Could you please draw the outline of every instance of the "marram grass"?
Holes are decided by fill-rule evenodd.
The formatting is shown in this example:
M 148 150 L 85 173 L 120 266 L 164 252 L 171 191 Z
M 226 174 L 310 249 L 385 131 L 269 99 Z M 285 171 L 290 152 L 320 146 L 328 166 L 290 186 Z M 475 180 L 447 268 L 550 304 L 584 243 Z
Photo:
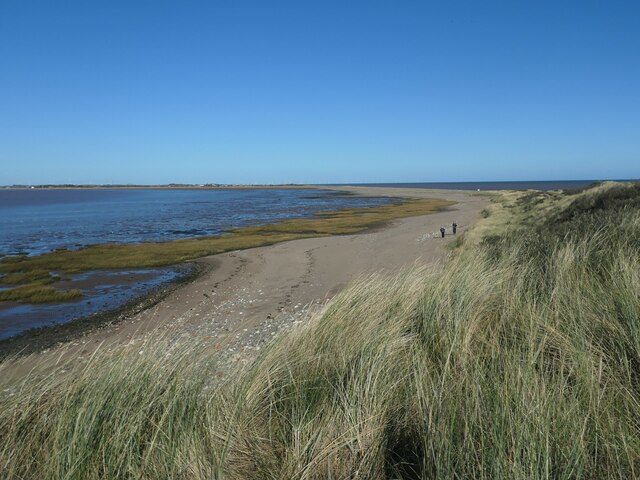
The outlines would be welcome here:
M 363 479 L 480 478 L 497 479 L 634 478 L 640 476 L 640 211 L 636 206 L 640 193 L 622 200 L 632 187 L 606 187 L 569 198 L 545 194 L 542 202 L 522 196 L 509 207 L 491 212 L 497 235 L 469 236 L 443 270 L 416 269 L 393 275 L 374 275 L 355 282 L 301 326 L 279 336 L 248 369 L 213 382 L 216 360 L 206 349 L 194 351 L 191 343 L 153 339 L 143 347 L 123 347 L 119 352 L 98 352 L 83 370 L 39 379 L 32 377 L 3 385 L 0 407 L 0 478 L 96 478 Z M 6 360 L 0 368 L 10 372 L 11 362 Z M 600 202 L 605 196 L 616 197 L 610 202 Z
M 99 244 L 76 250 L 59 249 L 43 255 L 7 257 L 0 260 L 0 284 L 18 284 L 29 282 L 34 286 L 54 281 L 49 272 L 75 273 L 89 270 L 143 268 L 174 265 L 205 256 L 233 250 L 252 248 L 296 239 L 332 235 L 357 233 L 394 219 L 434 213 L 454 204 L 456 202 L 434 199 L 410 199 L 399 203 L 374 207 L 341 210 L 321 213 L 312 218 L 289 220 L 274 224 L 234 229 L 229 234 L 163 242 L 132 244 Z M 32 301 L 25 288 L 15 288 L 1 300 L 10 298 L 14 300 Z M 50 287 L 49 302 L 60 301 L 61 292 Z M 45 290 L 41 289 L 40 301 L 47 301 Z

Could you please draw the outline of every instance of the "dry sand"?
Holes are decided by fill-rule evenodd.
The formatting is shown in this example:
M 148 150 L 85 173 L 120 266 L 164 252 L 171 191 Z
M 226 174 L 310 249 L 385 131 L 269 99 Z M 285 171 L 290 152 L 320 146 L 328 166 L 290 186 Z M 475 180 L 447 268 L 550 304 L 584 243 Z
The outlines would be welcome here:
M 80 363 L 89 358 L 99 344 L 108 349 L 123 344 L 138 348 L 151 331 L 166 330 L 198 343 L 204 343 L 221 352 L 230 363 L 249 360 L 280 328 L 301 321 L 308 310 L 323 304 L 356 277 L 379 271 L 393 272 L 407 266 L 443 263 L 448 255 L 446 244 L 454 239 L 450 226 L 453 221 L 457 222 L 460 235 L 480 217 L 480 212 L 488 203 L 487 197 L 464 191 L 371 187 L 339 187 L 343 191 L 364 195 L 431 198 L 440 198 L 459 202 L 447 211 L 435 214 L 401 219 L 367 233 L 297 240 L 274 245 L 210 256 L 198 260 L 211 267 L 206 274 L 174 291 L 156 305 L 117 324 L 104 327 L 56 347 L 21 360 L 10 370 L 13 376 L 21 376 L 35 365 L 55 365 L 70 359 Z M 445 239 L 440 238 L 439 228 L 444 225 L 448 230 Z

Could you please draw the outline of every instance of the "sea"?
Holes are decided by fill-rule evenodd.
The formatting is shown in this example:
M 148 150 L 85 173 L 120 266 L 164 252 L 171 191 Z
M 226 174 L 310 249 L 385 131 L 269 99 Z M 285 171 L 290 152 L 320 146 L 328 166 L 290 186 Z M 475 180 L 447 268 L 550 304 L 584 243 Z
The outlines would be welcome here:
M 91 188 L 84 189 L 33 188 L 0 188 L 0 257 L 20 255 L 37 255 L 61 248 L 78 249 L 93 244 L 154 242 L 223 234 L 233 228 L 273 223 L 288 219 L 312 217 L 317 212 L 380 205 L 398 201 L 390 198 L 350 196 L 329 189 L 303 188 L 236 189 L 176 188 Z M 84 293 L 81 299 L 64 303 L 37 305 L 0 301 L 0 340 L 18 335 L 30 329 L 62 324 L 118 308 L 188 274 L 188 266 L 163 268 L 85 272 L 72 275 L 57 272 L 64 280 L 56 286 L 63 288 L 79 288 Z M 412 188 L 481 190 L 522 189 L 575 189 L 590 185 L 594 180 L 572 181 L 425 183 L 380 183 L 359 185 Z M 0 290 L 12 288 L 0 281 Z

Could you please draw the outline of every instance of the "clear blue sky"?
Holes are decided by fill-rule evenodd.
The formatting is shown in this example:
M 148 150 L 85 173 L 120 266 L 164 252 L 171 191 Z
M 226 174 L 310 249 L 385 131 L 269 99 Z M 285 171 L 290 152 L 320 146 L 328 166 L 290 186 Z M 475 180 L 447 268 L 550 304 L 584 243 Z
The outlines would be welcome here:
M 461 2 L 395 1 L 254 1 L 60 1 L 0 0 L 0 184 L 81 182 L 188 183 L 369 182 L 638 178 L 640 171 L 640 1 Z

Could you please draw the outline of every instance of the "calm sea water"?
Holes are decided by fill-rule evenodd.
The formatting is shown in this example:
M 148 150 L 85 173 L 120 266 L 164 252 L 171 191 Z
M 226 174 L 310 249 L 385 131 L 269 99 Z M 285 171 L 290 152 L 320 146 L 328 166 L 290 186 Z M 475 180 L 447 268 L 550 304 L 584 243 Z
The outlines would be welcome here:
M 0 256 L 21 254 L 34 255 L 60 248 L 73 249 L 96 243 L 130 243 L 168 240 L 220 234 L 231 228 L 272 223 L 285 219 L 307 217 L 321 211 L 389 204 L 393 199 L 344 196 L 327 190 L 307 189 L 201 190 L 141 189 L 71 189 L 67 190 L 39 189 L 18 190 L 0 189 Z M 163 268 L 159 269 L 138 269 L 130 271 L 87 272 L 80 275 L 65 276 L 60 288 L 80 288 L 84 297 L 76 301 L 46 305 L 34 305 L 0 302 L 0 340 L 19 334 L 31 328 L 55 325 L 119 307 L 184 273 L 184 269 Z

